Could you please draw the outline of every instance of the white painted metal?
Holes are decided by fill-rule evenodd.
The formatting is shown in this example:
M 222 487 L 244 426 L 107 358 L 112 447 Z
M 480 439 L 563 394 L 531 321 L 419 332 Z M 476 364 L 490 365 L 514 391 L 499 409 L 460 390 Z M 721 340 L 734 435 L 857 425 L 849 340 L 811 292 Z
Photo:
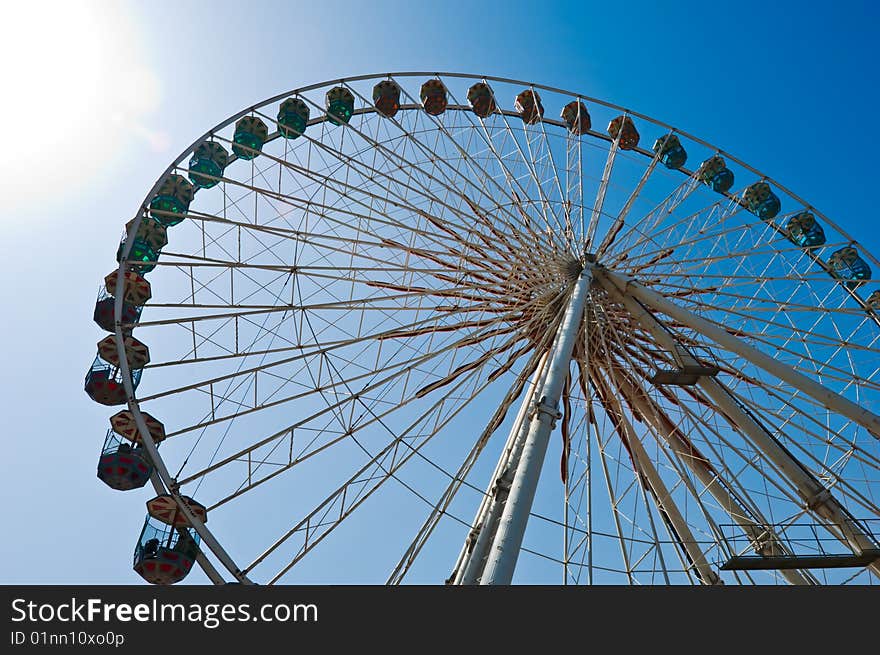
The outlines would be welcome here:
M 562 393 L 576 339 L 581 333 L 582 318 L 592 283 L 592 267 L 586 266 L 574 287 L 559 330 L 542 395 L 529 418 L 529 430 L 517 470 L 500 521 L 498 531 L 492 544 L 481 583 L 485 585 L 510 584 L 512 579 L 550 436 L 558 415 L 557 405 Z
M 836 527 L 838 537 L 852 548 L 854 553 L 859 554 L 864 550 L 873 550 L 875 546 L 870 536 L 866 534 L 845 508 L 834 496 L 829 489 L 822 484 L 805 468 L 761 425 L 737 403 L 731 394 L 716 380 L 704 377 L 700 379 L 699 384 L 716 403 L 719 408 L 750 438 L 794 485 L 802 497 L 807 508 Z M 876 576 L 880 577 L 880 562 L 875 562 L 868 566 Z
M 682 308 L 632 279 L 604 269 L 603 275 L 607 276 L 621 291 L 630 294 L 656 310 L 669 316 L 702 334 L 726 349 L 743 357 L 755 365 L 794 387 L 830 409 L 852 420 L 866 429 L 876 437 L 880 438 L 880 416 L 837 394 L 822 385 L 781 363 L 772 357 L 748 345 L 718 326 Z
M 643 413 L 648 421 L 653 421 L 657 434 L 664 434 L 668 435 L 667 441 L 670 443 L 670 447 L 675 448 L 676 439 L 680 439 L 678 436 L 676 426 L 670 424 L 667 417 L 661 413 L 660 415 L 656 415 L 652 412 L 657 409 L 639 384 L 637 380 L 624 378 L 620 380 L 612 380 L 617 385 L 619 393 L 626 396 L 634 406 L 641 402 L 645 411 Z M 727 496 L 729 502 L 725 503 L 724 498 L 730 488 L 729 485 L 712 478 L 716 473 L 709 466 L 704 467 L 702 461 L 697 462 L 691 457 L 686 456 L 682 459 L 687 465 L 693 467 L 697 476 L 716 499 L 736 517 L 738 521 L 744 526 L 744 530 L 750 534 L 748 525 L 757 530 L 756 524 L 750 523 L 745 517 L 747 513 L 742 507 L 742 503 L 737 506 L 737 501 Z M 195 146 L 210 135 L 215 135 L 223 126 L 228 125 L 244 115 L 261 107 L 264 109 L 270 104 L 278 101 L 289 95 L 297 95 L 301 92 L 304 92 L 337 83 L 347 84 L 359 80 L 366 80 L 372 77 L 380 78 L 386 76 L 360 76 L 344 80 L 340 80 L 314 85 L 279 95 L 263 102 L 258 106 L 254 107 L 250 107 L 230 118 L 218 127 L 211 130 L 192 144 Z M 145 444 L 151 443 L 149 435 L 145 433 L 145 427 L 142 418 L 137 410 L 138 406 L 138 402 L 134 397 L 133 391 L 127 373 L 127 366 L 125 361 L 119 326 L 120 310 L 120 303 L 117 303 L 116 312 L 116 319 L 117 323 L 116 334 L 116 341 L 126 374 L 124 375 L 126 391 L 129 397 L 129 405 L 132 409 L 138 427 L 144 439 Z M 342 128 L 348 133 L 360 135 L 378 151 L 389 156 L 389 160 L 397 161 L 402 167 L 400 170 L 411 170 L 414 168 L 418 169 L 419 165 L 418 161 L 408 161 L 402 157 L 402 152 L 395 149 L 388 149 L 380 142 L 371 140 L 366 134 L 359 132 L 356 124 L 352 124 Z M 435 184 L 437 189 L 441 189 L 452 194 L 452 198 L 458 195 L 466 199 L 461 190 L 457 188 L 454 182 L 444 174 L 444 169 L 442 167 L 431 169 L 430 173 L 424 169 L 420 171 L 425 177 Z M 486 190 L 486 184 L 494 184 L 500 188 L 499 184 L 492 175 L 485 174 L 480 168 L 479 159 L 474 160 L 466 159 L 464 156 L 461 161 L 465 162 L 468 167 L 472 167 L 471 172 L 477 182 L 482 185 L 484 194 L 489 195 Z M 314 145 L 315 149 L 324 148 L 333 156 L 339 158 L 339 161 L 349 168 L 359 167 L 364 169 L 363 173 L 376 174 L 383 177 L 387 174 L 383 172 L 375 170 L 367 166 L 363 161 L 343 159 L 336 153 L 331 151 L 331 147 L 328 147 L 315 140 Z M 233 268 L 242 269 L 263 269 L 270 270 L 278 267 L 270 266 L 256 265 L 242 262 L 240 252 L 238 261 L 234 262 L 199 262 L 194 265 L 206 267 L 208 266 L 215 267 L 228 266 L 231 274 Z M 519 201 L 514 186 L 522 191 L 517 178 L 511 176 L 505 165 L 504 157 L 499 155 L 494 149 L 491 139 L 487 139 L 485 144 L 493 153 L 504 171 L 506 180 L 514 197 Z M 629 210 L 635 198 L 657 161 L 656 156 L 642 148 L 640 148 L 634 151 L 643 156 L 647 155 L 650 159 L 653 155 L 652 163 L 636 190 L 633 194 L 619 217 L 621 222 Z M 519 153 L 525 164 L 529 166 L 528 170 L 533 180 L 538 186 L 537 191 L 539 195 L 542 191 L 540 179 L 536 172 L 533 153 L 529 152 L 529 157 L 525 156 L 521 149 Z M 443 158 L 438 154 L 430 150 L 430 147 L 422 143 L 417 136 L 410 132 L 407 132 L 405 137 L 421 150 L 431 156 L 432 161 L 439 161 Z M 256 194 L 261 194 L 266 197 L 275 198 L 278 200 L 283 200 L 288 205 L 293 206 L 292 198 L 289 196 L 280 196 L 280 188 L 278 197 L 274 196 L 268 189 L 262 189 L 254 185 L 253 177 L 251 177 L 251 186 L 243 185 L 241 186 L 249 188 Z M 500 220 L 502 215 L 506 214 L 511 216 L 511 222 L 515 224 L 518 222 L 518 218 L 508 210 L 506 204 L 501 204 L 496 208 L 492 208 L 495 213 L 493 219 L 497 221 Z M 504 122 L 507 128 L 508 133 L 512 135 L 514 132 L 518 132 L 518 128 L 512 129 L 506 118 L 518 118 L 517 114 L 508 110 L 500 109 L 500 117 Z M 203 475 L 206 471 L 213 470 L 222 466 L 229 462 L 235 462 L 235 457 L 233 456 L 221 462 L 211 462 L 208 468 L 197 472 L 191 479 Z M 165 472 L 164 482 L 154 483 L 160 485 L 156 488 L 161 492 L 166 491 L 162 485 L 167 484 L 172 491 L 176 491 L 173 485 L 178 482 L 168 477 L 168 473 L 163 463 L 160 470 Z M 294 235 L 284 235 L 278 232 L 277 228 L 268 228 L 264 226 L 250 225 L 244 224 L 243 226 L 248 230 L 275 232 L 275 236 L 291 238 Z M 343 186 L 341 182 L 332 180 L 328 177 L 327 180 L 319 180 L 320 174 L 312 172 L 311 179 L 319 181 L 320 183 L 329 185 L 334 184 L 337 190 Z M 375 111 L 370 103 L 369 94 L 362 96 L 365 107 L 356 111 L 357 114 L 365 114 Z M 455 131 L 447 131 L 443 120 L 437 119 L 436 123 L 441 133 L 454 142 L 453 135 Z M 185 161 L 192 146 L 180 155 L 179 159 L 167 169 L 166 173 L 171 172 L 175 165 L 186 166 Z M 416 196 L 429 196 L 433 190 L 430 185 L 421 189 L 413 187 L 408 189 L 413 192 Z M 545 127 L 555 126 L 558 127 L 564 127 L 562 122 L 545 119 L 540 125 L 541 132 L 544 133 Z M 309 121 L 309 125 L 323 122 L 325 119 L 323 110 L 319 105 L 315 104 L 313 106 L 319 109 L 318 116 Z M 605 135 L 597 132 L 590 132 L 590 136 L 596 138 L 601 138 L 608 142 L 612 143 L 612 152 L 616 147 L 616 140 L 610 139 Z M 466 218 L 460 210 L 456 210 L 454 206 L 447 205 L 447 208 L 453 218 Z M 427 77 L 436 75 L 433 73 L 424 73 L 414 72 L 408 73 L 395 74 L 401 77 L 418 76 Z M 141 323 L 145 325 L 173 324 L 179 319 L 167 319 L 157 321 Z M 468 107 L 464 105 L 450 105 L 449 110 L 461 110 L 468 116 L 472 115 Z M 302 207 L 305 212 L 315 208 L 315 203 L 311 200 L 306 201 L 302 200 Z M 632 115 L 647 122 L 650 122 L 657 126 L 669 127 L 633 112 Z M 159 465 L 162 461 L 154 447 L 152 451 L 148 449 L 157 465 L 157 470 L 160 469 Z M 589 102 L 609 108 L 615 106 L 590 98 L 584 98 Z M 240 357 L 237 340 L 238 336 L 238 324 L 236 321 L 236 347 L 231 351 L 236 354 L 229 357 Z M 543 90 L 546 89 L 555 93 L 567 93 L 560 90 L 534 84 L 534 88 Z M 156 183 L 154 187 L 147 196 L 146 201 L 149 201 L 164 177 L 164 174 Z M 479 199 L 473 205 L 468 198 L 468 203 L 475 214 L 480 212 Z M 408 110 L 419 111 L 421 108 L 417 101 L 413 104 L 402 107 Z M 602 184 L 603 189 L 607 184 L 607 177 L 609 177 L 610 171 L 606 162 L 606 173 L 603 177 Z M 442 74 L 448 77 L 457 78 L 467 78 L 472 77 L 467 75 L 451 74 Z M 752 172 L 757 172 L 730 156 L 725 153 L 721 153 L 733 161 L 736 161 Z M 508 83 L 515 83 L 515 81 L 489 77 L 485 79 Z M 256 449 L 257 445 L 249 445 L 244 451 L 250 458 L 250 451 Z M 358 220 L 372 213 L 365 206 L 364 210 L 365 214 L 358 214 Z M 226 222 L 232 223 L 225 214 L 222 218 L 210 216 L 211 219 L 222 220 Z M 269 310 L 262 308 L 258 308 L 262 311 L 289 311 L 287 307 Z M 407 178 L 406 184 L 418 184 L 418 179 Z M 232 301 L 227 305 L 216 305 L 219 307 L 227 307 L 232 308 L 237 306 Z M 310 306 L 313 309 L 328 305 L 328 303 L 321 303 Z M 208 574 L 211 579 L 216 581 L 219 576 L 215 571 L 213 576 L 210 572 Z M 523 200 L 529 200 L 528 195 L 524 192 L 520 194 Z M 193 346 L 195 349 L 195 338 L 196 336 L 194 324 L 192 330 L 194 343 Z M 335 212 L 345 213 L 346 210 L 339 208 L 333 208 Z M 699 185 L 696 179 L 692 179 L 692 188 Z M 465 145 L 461 149 L 462 154 L 466 154 L 467 145 L 465 141 Z M 698 139 L 690 137 L 694 141 L 704 145 L 708 145 Z M 512 248 L 510 252 L 512 257 L 518 257 L 518 255 Z M 117 287 L 117 297 L 120 297 L 118 292 L 122 285 L 121 279 Z M 230 314 L 230 316 L 235 316 L 237 322 L 238 314 L 244 315 L 244 311 L 240 313 Z M 253 412 L 258 409 L 255 395 Z M 159 265 L 171 266 L 175 266 L 176 264 L 169 262 Z M 325 214 L 321 214 L 324 220 L 328 221 L 331 219 Z M 270 135 L 270 139 L 278 138 L 278 133 Z M 202 360 L 194 356 L 191 362 L 197 362 Z M 486 538 L 491 532 L 486 532 L 479 535 Z M 788 193 L 780 184 L 773 183 L 782 190 Z M 381 196 L 369 196 L 377 200 L 382 200 Z M 542 196 L 546 211 L 547 198 Z M 329 274 L 325 271 L 321 271 L 321 275 L 325 277 Z M 166 393 L 175 393 L 183 389 L 176 389 Z M 517 461 L 519 455 L 517 453 L 517 457 L 512 457 L 510 461 Z M 352 302 L 353 308 L 357 308 L 353 300 L 342 302 Z M 705 478 L 708 476 L 708 481 L 701 478 L 699 470 Z M 279 162 L 279 170 L 282 164 L 290 164 L 287 162 Z M 407 228 L 405 225 L 398 225 L 402 230 Z M 124 269 L 124 264 L 120 264 L 120 272 Z M 515 230 L 518 226 L 512 224 L 511 229 Z M 180 504 L 180 498 L 175 494 L 178 504 Z M 186 507 L 181 506 L 181 510 L 186 513 Z M 508 195 L 501 190 L 501 196 L 507 196 Z M 688 171 L 681 170 L 685 175 L 689 175 Z M 728 399 L 735 401 L 727 392 Z M 465 178 L 465 187 L 470 183 Z M 260 354 L 251 350 L 249 354 Z M 817 211 L 816 213 L 820 218 L 824 218 Z M 393 204 L 387 197 L 383 199 Z M 180 484 L 184 484 L 188 480 L 182 480 Z M 208 531 L 203 524 L 201 529 Z M 520 447 L 518 446 L 515 450 L 519 453 Z M 566 229 L 569 230 L 570 226 L 566 223 Z M 256 372 L 254 372 L 254 381 L 256 381 Z M 265 440 L 261 440 L 257 443 L 265 443 Z M 519 144 L 514 140 L 514 142 L 519 149 Z M 476 188 L 476 185 L 471 183 L 471 187 Z M 528 517 L 528 510 L 523 516 Z M 188 427 L 184 430 L 190 430 L 194 428 Z M 417 272 L 416 269 L 411 269 L 411 272 Z M 430 272 L 422 268 L 422 272 Z M 529 398 L 529 394 L 525 393 L 526 398 Z M 558 174 L 556 178 L 558 189 Z M 319 267 L 313 267 L 316 272 Z M 329 350 L 324 343 L 324 349 Z M 752 512 L 751 517 L 757 516 Z M 600 191 L 604 197 L 604 190 Z M 227 420 L 228 416 L 220 420 Z M 230 274 L 230 283 L 233 277 Z M 829 220 L 827 224 L 833 225 Z M 865 254 L 870 257 L 870 252 Z M 343 280 L 343 275 L 338 278 Z M 157 398 L 164 394 L 156 395 Z M 621 111 L 624 108 L 616 108 Z M 387 178 L 391 181 L 395 181 L 391 178 Z M 797 200 L 797 196 L 791 196 Z M 613 382 L 609 377 L 609 383 Z M 514 436 L 512 432 L 511 436 L 512 440 Z M 544 456 L 542 450 L 541 459 Z M 207 540 L 203 539 L 207 546 Z M 451 203 L 454 205 L 462 203 Z M 242 306 L 243 310 L 248 308 Z M 382 309 L 380 306 L 375 309 Z M 592 550 L 589 555 L 592 557 Z M 592 516 L 588 517 L 591 521 Z M 365 198 L 368 195 L 364 193 Z M 332 207 L 328 207 L 324 209 L 329 209 Z M 624 390 L 628 391 L 627 395 Z M 582 230 L 582 234 L 586 230 Z M 759 516 L 757 520 L 761 520 Z M 304 141 L 310 137 L 302 140 Z M 402 202 L 406 200 L 405 197 Z M 511 262 L 504 262 L 508 264 Z
M 126 260 L 133 243 L 133 237 L 137 232 L 142 217 L 138 217 L 132 224 L 121 255 L 116 281 L 114 314 L 115 328 L 115 341 L 119 357 L 119 368 L 128 401 L 128 405 L 139 431 L 143 443 L 159 479 L 178 505 L 179 510 L 199 535 L 204 545 L 208 547 L 233 576 L 242 583 L 251 584 L 249 579 L 239 568 L 202 521 L 191 512 L 188 506 L 182 499 L 172 477 L 159 454 L 157 447 L 143 418 L 135 398 L 131 375 L 127 360 L 122 329 L 122 316 L 125 280 Z M 203 569 L 214 584 L 225 584 L 224 580 L 213 567 Z M 203 557 L 198 560 L 200 564 L 207 559 Z
M 507 443 L 490 482 L 490 486 L 474 520 L 471 531 L 460 555 L 453 582 L 460 585 L 470 585 L 478 583 L 482 575 L 492 540 L 497 532 L 499 519 L 509 494 L 509 490 L 519 462 L 529 423 L 527 419 L 530 409 L 540 395 L 543 388 L 543 379 L 545 372 L 546 357 L 536 372 L 532 382 L 526 390 L 519 411 L 511 428 Z
M 625 433 L 625 437 L 640 472 L 651 489 L 658 505 L 658 510 L 665 514 L 674 529 L 680 544 L 689 557 L 703 584 L 712 585 L 722 585 L 723 581 L 711 566 L 683 516 L 645 449 L 632 424 L 626 416 L 620 403 L 604 380 L 598 376 L 591 378 L 600 382 L 605 390 L 604 396 L 613 403 L 613 410 L 617 415 Z
M 806 507 L 836 527 L 840 538 L 851 547 L 856 554 L 875 548 L 873 541 L 862 529 L 840 502 L 799 462 L 749 413 L 742 407 L 722 384 L 712 377 L 702 376 L 698 381 L 699 385 L 738 429 L 744 433 L 793 484 L 803 499 Z M 700 331 L 697 325 L 708 322 L 662 298 L 655 308 Z M 696 361 L 684 352 L 671 336 L 656 325 L 645 325 L 656 337 L 660 337 L 683 364 L 697 365 Z M 657 296 L 637 283 L 631 281 L 625 288 L 634 295 Z M 869 565 L 873 572 L 880 577 L 880 562 Z M 639 310 L 629 302 L 626 308 L 636 314 Z M 778 365 L 772 368 L 788 369 L 785 365 L 768 358 Z M 718 330 L 734 341 L 740 341 L 723 330 Z M 752 349 L 742 343 L 740 350 L 747 351 Z M 643 309 L 640 318 L 643 322 L 646 313 Z M 601 280 L 607 280 L 603 274 L 596 275 Z M 800 375 L 791 370 L 791 377 Z M 683 355 L 687 356 L 690 361 L 684 361 Z M 732 351 L 739 352 L 732 347 L 727 348 Z M 785 379 L 782 374 L 777 376 L 781 379 Z M 828 390 L 824 390 L 829 394 L 836 395 Z M 610 286 L 603 284 L 606 289 Z
M 758 514 L 754 508 L 747 511 L 741 502 L 733 497 L 726 486 L 722 484 L 719 474 L 704 463 L 692 457 L 683 457 L 682 461 L 695 475 L 719 504 L 750 538 L 754 543 L 766 544 L 759 553 L 766 556 L 776 556 L 786 554 L 785 549 L 777 536 L 766 526 L 755 522 L 749 517 Z M 639 324 L 655 338 L 660 346 L 672 353 L 680 365 L 698 366 L 698 362 L 678 344 L 669 332 L 659 323 L 657 319 L 632 297 L 624 294 L 600 273 L 596 275 L 597 280 L 615 301 L 621 303 Z M 657 433 L 664 436 L 676 452 L 687 453 L 691 447 L 681 440 L 676 427 L 665 421 L 666 417 L 653 410 L 647 400 L 644 391 L 630 386 L 626 395 L 647 421 L 653 424 Z M 810 580 L 799 571 L 788 569 L 780 572 L 791 584 L 802 585 L 811 584 Z M 628 381 L 624 380 L 622 386 L 626 387 Z

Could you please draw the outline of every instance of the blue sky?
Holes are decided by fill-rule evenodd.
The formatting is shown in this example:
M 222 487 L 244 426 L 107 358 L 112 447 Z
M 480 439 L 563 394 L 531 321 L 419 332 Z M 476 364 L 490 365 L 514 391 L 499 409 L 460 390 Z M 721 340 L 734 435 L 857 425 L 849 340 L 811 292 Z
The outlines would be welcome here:
M 91 320 L 96 288 L 111 267 L 122 228 L 167 164 L 203 132 L 230 115 L 265 98 L 305 84 L 364 73 L 407 70 L 458 71 L 511 77 L 583 92 L 665 121 L 719 146 L 776 178 L 828 215 L 875 253 L 880 252 L 873 193 L 878 139 L 871 118 L 878 104 L 877 41 L 880 11 L 870 2 L 839 2 L 820 9 L 797 2 L 648 2 L 608 3 L 444 2 L 300 3 L 296 2 L 171 2 L 67 3 L 64 11 L 35 2 L 19 11 L 19 35 L 4 46 L 1 78 L 13 75 L 20 93 L 2 109 L 6 151 L 0 213 L 2 220 L 0 297 L 6 309 L 0 337 L 8 347 L 2 386 L 5 452 L 0 462 L 5 540 L 0 540 L 0 583 L 138 583 L 129 556 L 144 516 L 140 502 L 109 491 L 93 475 L 108 412 L 85 397 L 81 382 L 100 333 Z

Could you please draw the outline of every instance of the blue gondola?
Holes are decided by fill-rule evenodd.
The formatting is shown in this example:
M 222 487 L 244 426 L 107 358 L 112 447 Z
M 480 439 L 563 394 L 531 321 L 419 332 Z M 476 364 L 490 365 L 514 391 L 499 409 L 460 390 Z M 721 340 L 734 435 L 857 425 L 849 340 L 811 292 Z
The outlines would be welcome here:
M 670 134 L 659 138 L 654 142 L 653 149 L 654 153 L 659 155 L 659 161 L 665 165 L 668 169 L 677 169 L 683 166 L 687 160 L 687 154 L 676 134 Z
M 781 208 L 781 204 L 780 200 L 773 192 L 770 186 L 765 182 L 758 182 L 749 186 L 745 191 L 743 195 L 743 202 L 745 207 L 751 212 L 763 220 L 770 220 L 778 214 Z
M 854 288 L 862 284 L 867 280 L 871 279 L 872 273 L 868 264 L 860 257 L 855 247 L 847 246 L 833 253 L 828 260 L 828 264 L 834 276 L 846 281 L 848 288 Z
M 789 239 L 797 245 L 804 247 L 814 247 L 823 245 L 826 241 L 826 237 L 823 229 L 811 212 L 805 211 L 797 214 L 789 219 L 786 225 L 786 231 Z
M 721 156 L 716 155 L 702 163 L 697 173 L 698 178 L 709 186 L 715 191 L 719 193 L 726 193 L 733 186 L 734 180 L 734 173 L 728 169 L 724 160 Z

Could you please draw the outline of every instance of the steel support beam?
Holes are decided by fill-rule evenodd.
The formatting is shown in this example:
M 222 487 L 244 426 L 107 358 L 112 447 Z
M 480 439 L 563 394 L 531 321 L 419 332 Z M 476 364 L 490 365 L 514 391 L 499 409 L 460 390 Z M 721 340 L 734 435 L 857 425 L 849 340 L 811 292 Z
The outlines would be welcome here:
M 750 516 L 757 515 L 756 510 L 747 511 L 741 502 L 731 495 L 726 485 L 720 484 L 720 475 L 704 462 L 688 456 L 683 461 L 721 506 L 755 544 L 763 544 L 758 553 L 766 557 L 787 555 L 786 551 L 778 537 L 766 526 L 752 520 Z M 596 280 L 608 293 L 613 300 L 623 305 L 634 319 L 657 340 L 658 344 L 672 354 L 677 363 L 682 366 L 699 367 L 699 362 L 679 344 L 654 315 L 649 312 L 635 299 L 623 293 L 599 273 Z M 689 452 L 693 447 L 678 434 L 678 429 L 655 411 L 650 411 L 650 404 L 645 399 L 645 392 L 627 380 L 630 385 L 627 395 L 648 422 L 652 422 L 658 434 L 665 435 L 670 446 L 678 452 Z M 797 570 L 786 570 L 781 573 L 791 584 L 802 585 L 812 584 L 811 580 Z M 697 382 L 702 385 L 707 381 L 717 384 L 713 376 L 703 376 Z
M 845 508 L 821 482 L 808 470 L 762 425 L 737 401 L 730 391 L 713 377 L 703 376 L 698 381 L 699 386 L 716 404 L 738 430 L 749 438 L 793 485 L 804 501 L 805 507 L 834 526 L 840 539 L 851 547 L 855 554 L 877 548 L 875 542 L 859 525 Z M 625 300 L 627 296 L 640 300 L 651 307 L 700 332 L 726 349 L 741 355 L 780 379 L 791 381 L 803 378 L 840 402 L 825 405 L 836 412 L 848 408 L 847 403 L 854 404 L 745 344 L 722 329 L 678 306 L 636 282 L 608 272 L 604 271 L 596 277 L 606 290 L 613 285 L 622 296 L 627 309 L 643 317 L 649 313 L 637 303 Z M 651 316 L 654 325 L 646 324 L 646 328 L 677 358 L 680 364 L 695 365 L 697 361 Z M 880 578 L 880 564 L 875 562 L 869 567 Z M 856 409 L 865 414 L 873 414 L 855 405 Z M 806 388 L 791 383 L 806 393 Z M 724 339 L 715 339 L 724 334 Z M 769 359 L 772 366 L 763 360 Z
M 502 585 L 511 583 L 551 433 L 560 415 L 557 408 L 568 372 L 576 339 L 581 333 L 581 327 L 592 280 L 592 267 L 587 263 L 574 286 L 560 326 L 552 353 L 546 379 L 542 393 L 533 411 L 527 418 L 528 430 L 523 449 L 499 523 L 498 530 L 492 543 L 481 582 L 485 585 Z

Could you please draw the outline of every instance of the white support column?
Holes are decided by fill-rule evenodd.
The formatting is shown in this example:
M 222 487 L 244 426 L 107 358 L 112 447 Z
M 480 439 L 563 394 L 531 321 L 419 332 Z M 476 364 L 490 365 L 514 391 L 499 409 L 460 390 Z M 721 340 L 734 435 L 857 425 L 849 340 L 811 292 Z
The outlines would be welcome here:
M 731 496 L 726 486 L 721 484 L 720 475 L 705 463 L 696 460 L 692 457 L 686 457 L 684 462 L 728 514 L 755 544 L 764 544 L 759 553 L 766 556 L 776 556 L 786 554 L 786 550 L 773 531 L 750 518 L 756 511 L 747 512 L 741 502 Z M 657 340 L 658 344 L 671 353 L 679 365 L 698 366 L 698 362 L 675 341 L 674 337 L 661 325 L 657 319 L 632 297 L 624 294 L 600 275 L 596 279 L 615 301 L 623 304 L 634 319 Z M 655 411 L 651 411 L 643 390 L 634 386 L 628 387 L 626 395 L 647 421 L 652 423 L 658 434 L 665 435 L 668 443 L 677 451 L 684 453 L 693 447 L 681 438 L 676 427 Z M 780 572 L 791 584 L 802 585 L 813 583 L 798 570 L 786 569 Z M 710 378 L 700 378 L 707 380 L 715 381 Z
M 857 553 L 874 548 L 873 540 L 860 527 L 845 508 L 817 478 L 811 473 L 736 401 L 732 394 L 714 378 L 703 376 L 698 379 L 698 384 L 740 431 L 752 441 L 794 486 L 810 510 L 836 527 L 839 538 Z M 647 296 L 645 303 L 683 323 L 700 331 L 697 325 L 708 322 L 677 306 L 631 280 L 625 287 L 635 297 Z M 693 360 L 665 330 L 647 327 L 679 360 L 683 355 Z M 873 573 L 880 578 L 880 563 L 875 562 L 869 566 Z M 718 332 L 738 343 L 737 339 L 723 330 L 716 328 Z M 784 365 L 769 358 L 775 364 L 774 368 L 789 369 Z M 638 308 L 630 301 L 625 304 L 637 313 Z M 726 348 L 724 343 L 710 335 L 704 334 Z M 754 349 L 744 344 L 740 344 L 745 352 Z M 601 284 L 607 279 L 597 275 Z M 791 370 L 792 376 L 804 377 Z M 774 370 L 764 367 L 771 374 L 776 374 Z M 609 273 L 608 278 L 621 277 Z M 825 389 L 827 393 L 839 398 L 829 390 Z M 808 379 L 811 384 L 824 388 Z M 767 356 L 755 351 L 763 357 Z
M 656 500 L 658 510 L 665 514 L 679 539 L 680 544 L 687 554 L 703 583 L 707 585 L 722 585 L 723 581 L 712 568 L 701 549 L 688 524 L 682 515 L 637 434 L 632 424 L 626 416 L 620 402 L 610 389 L 609 385 L 599 377 L 598 382 L 602 386 L 603 394 L 611 404 L 611 409 L 618 415 L 627 442 L 632 453 L 638 470 L 644 477 Z
M 875 548 L 872 540 L 862 529 L 840 502 L 774 438 L 749 414 L 744 410 L 727 389 L 714 379 L 701 378 L 699 382 L 701 387 L 750 439 L 780 470 L 792 483 L 810 510 L 836 527 L 839 532 L 839 538 L 857 554 Z M 869 567 L 880 578 L 880 563 L 875 562 Z
M 720 327 L 682 308 L 630 278 L 602 269 L 602 275 L 607 277 L 619 290 L 636 298 L 652 308 L 699 332 L 724 348 L 743 357 L 755 365 L 794 387 L 823 405 L 848 418 L 863 427 L 876 437 L 880 439 L 880 417 L 872 412 L 845 398 L 760 351 L 746 344 Z
M 488 490 L 477 512 L 467 539 L 460 554 L 451 581 L 453 585 L 475 585 L 481 577 L 491 542 L 497 531 L 497 527 L 520 456 L 528 425 L 528 412 L 543 389 L 543 378 L 546 372 L 546 354 L 540 361 L 532 379 L 525 389 L 520 407 L 511 428 L 507 442 L 490 481 Z
M 510 584 L 512 579 L 542 467 L 550 435 L 558 417 L 557 405 L 562 393 L 576 339 L 579 334 L 592 280 L 592 266 L 588 262 L 575 285 L 557 335 L 543 391 L 532 415 L 528 417 L 528 431 L 522 453 L 486 564 L 480 584 Z
M 732 495 L 718 473 L 702 455 L 697 456 L 692 454 L 693 446 L 684 440 L 677 427 L 648 400 L 643 389 L 635 386 L 629 379 L 621 379 L 620 384 L 623 394 L 642 416 L 679 456 L 680 460 L 692 473 L 719 505 L 748 536 L 757 543 L 767 543 L 766 549 L 761 554 L 778 555 L 783 553 L 778 538 L 764 526 L 752 520 L 751 516 L 756 515 L 759 520 L 764 520 L 754 511 L 748 511 L 742 503 Z M 784 570 L 780 572 L 791 584 L 804 585 L 813 584 L 797 570 Z

